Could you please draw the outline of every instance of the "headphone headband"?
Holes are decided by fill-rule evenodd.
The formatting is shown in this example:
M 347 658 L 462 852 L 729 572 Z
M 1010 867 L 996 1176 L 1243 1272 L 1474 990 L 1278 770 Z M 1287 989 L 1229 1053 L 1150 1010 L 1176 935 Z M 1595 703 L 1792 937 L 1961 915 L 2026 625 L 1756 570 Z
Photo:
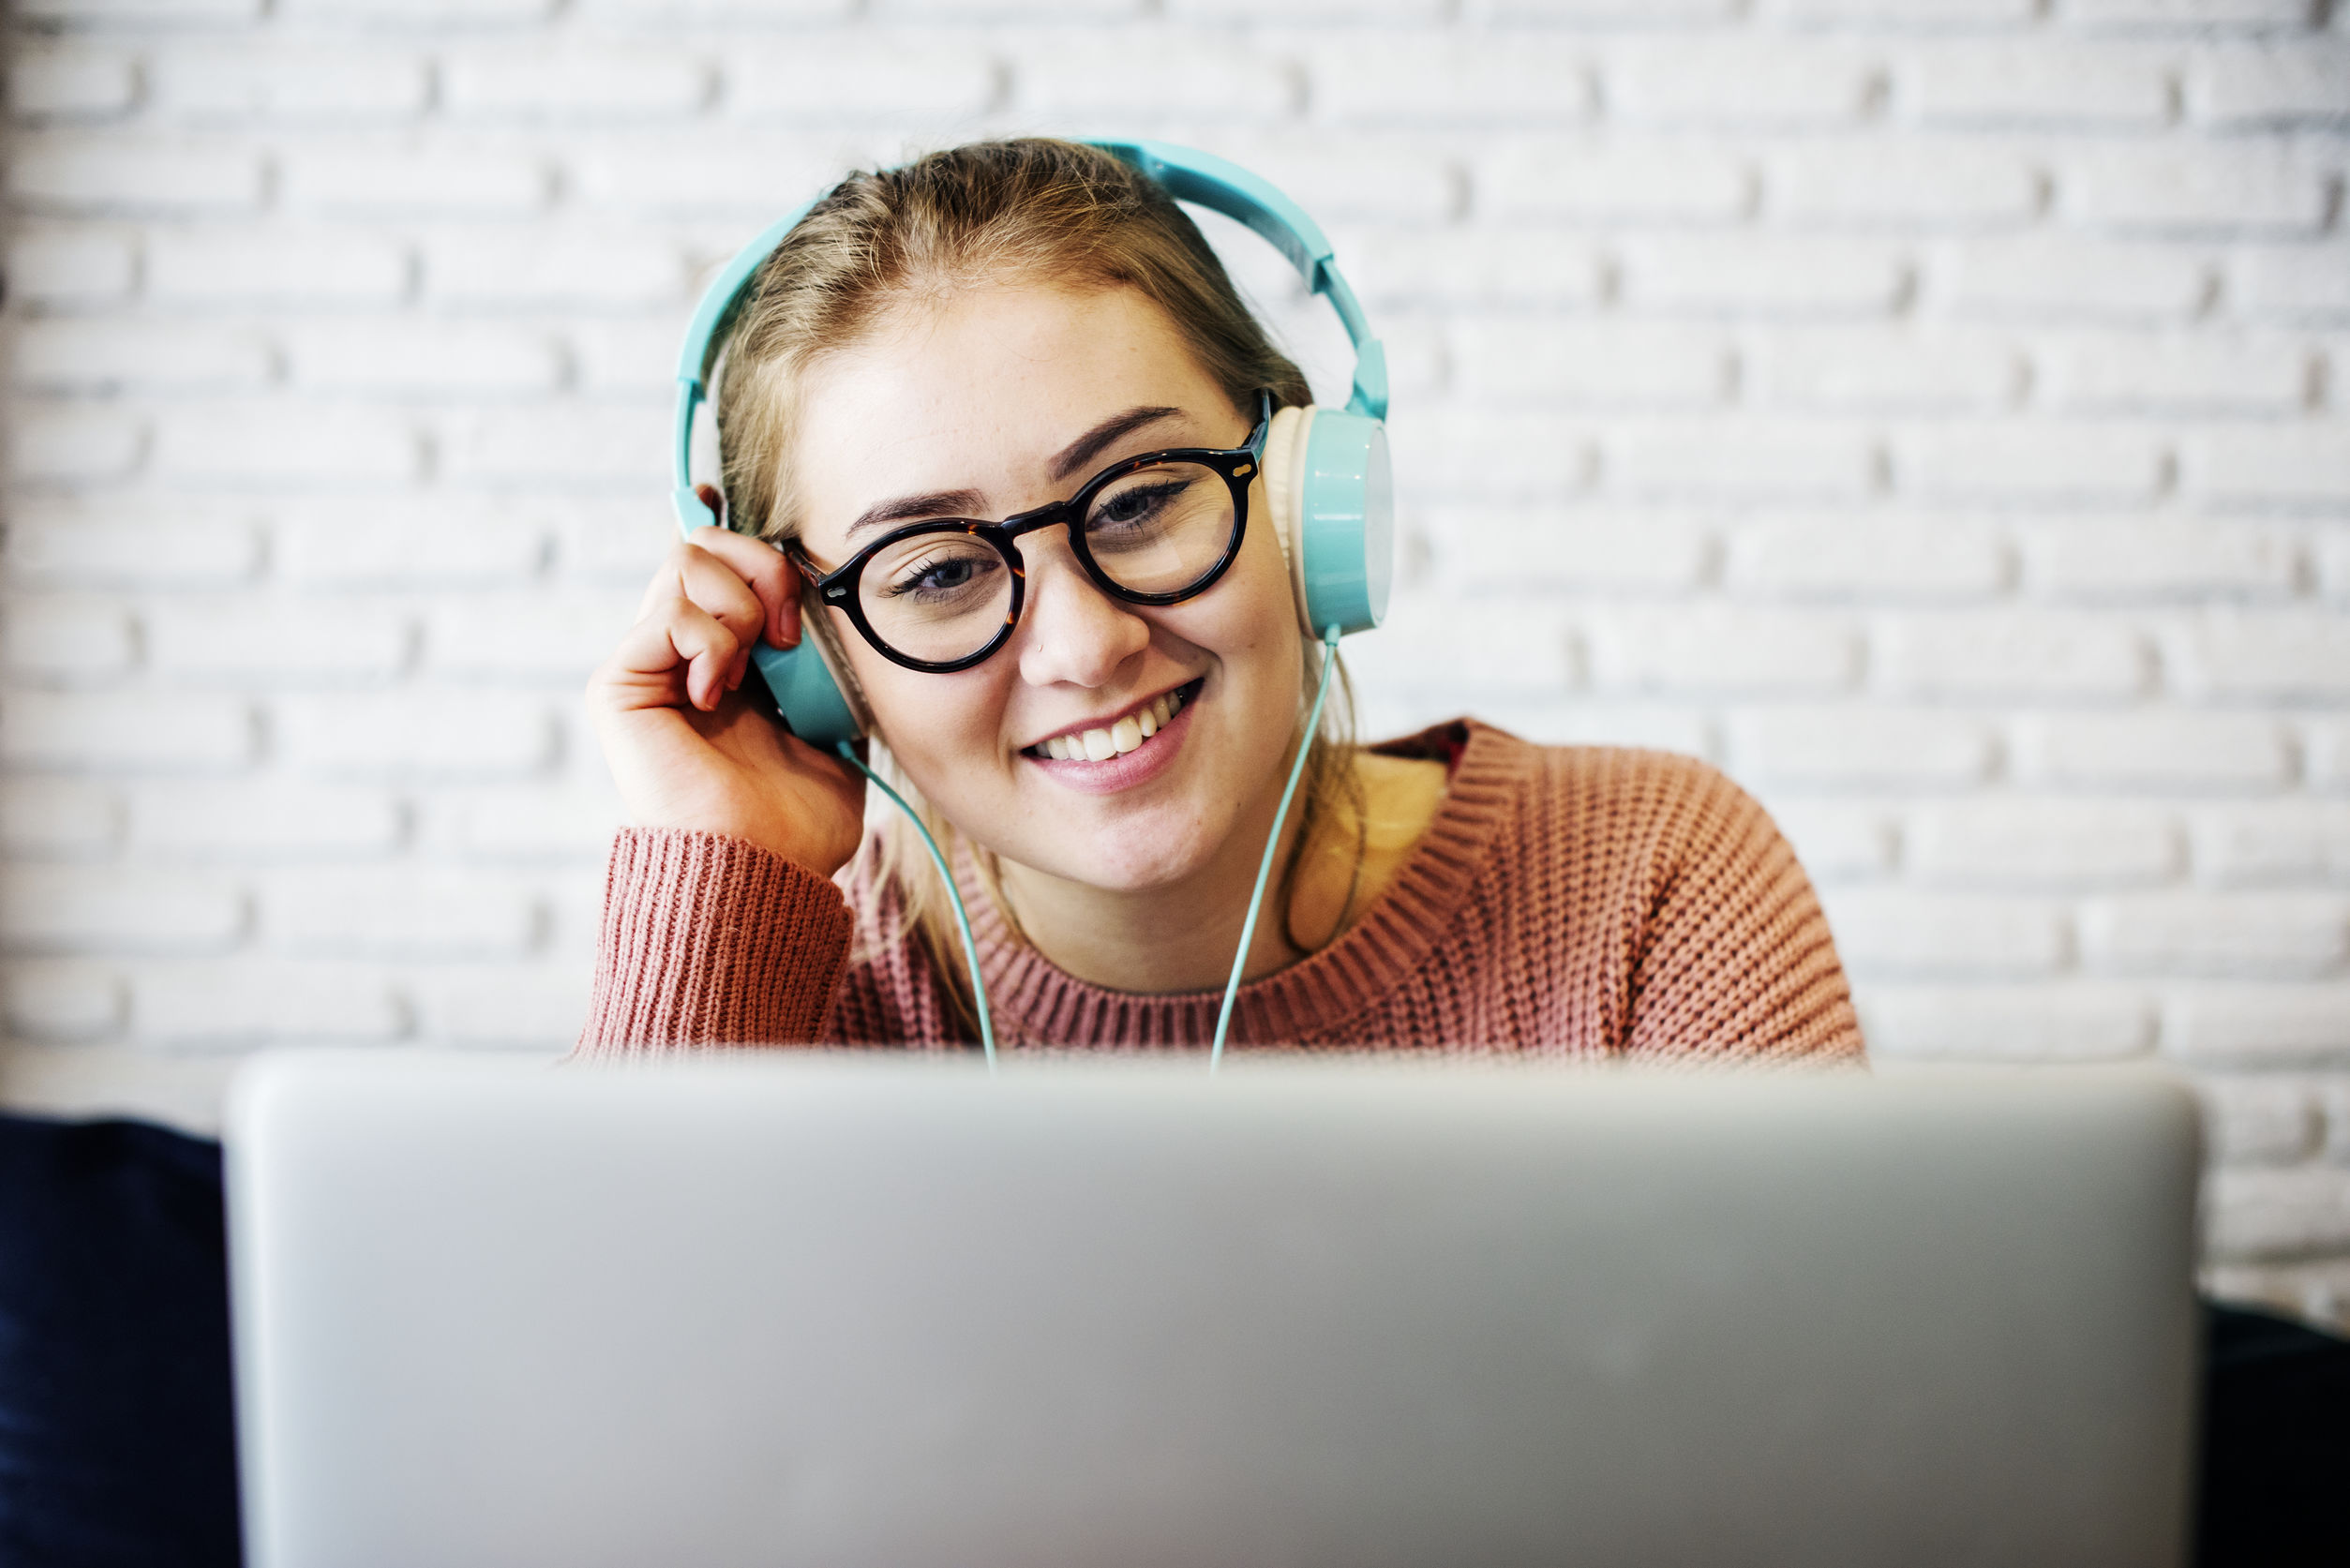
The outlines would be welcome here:
M 1084 143 L 1102 149 L 1160 184 L 1175 198 L 1203 206 L 1239 221 L 1280 250 L 1310 288 L 1334 308 L 1357 355 L 1347 410 L 1377 421 L 1385 418 L 1388 403 L 1388 379 L 1383 343 L 1371 335 L 1358 300 L 1336 264 L 1329 242 L 1314 220 L 1269 182 L 1230 161 L 1198 150 L 1156 141 L 1093 141 Z M 711 514 L 696 495 L 691 477 L 691 443 L 695 415 L 707 395 L 707 380 L 726 332 L 758 268 L 817 203 L 819 197 L 802 204 L 746 243 L 714 276 L 696 305 L 681 348 L 673 438 L 673 504 L 680 525 L 687 532 L 709 522 Z

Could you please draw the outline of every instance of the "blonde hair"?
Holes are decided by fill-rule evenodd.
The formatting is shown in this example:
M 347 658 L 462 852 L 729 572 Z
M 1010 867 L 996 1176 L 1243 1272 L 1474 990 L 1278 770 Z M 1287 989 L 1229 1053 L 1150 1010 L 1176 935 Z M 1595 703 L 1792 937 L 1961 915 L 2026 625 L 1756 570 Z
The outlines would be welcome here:
M 1102 149 L 1051 138 L 983 142 L 929 155 L 897 169 L 851 174 L 814 205 L 755 274 L 727 339 L 715 401 L 723 484 L 734 525 L 782 545 L 801 532 L 789 465 L 799 391 L 812 366 L 861 342 L 886 310 L 987 283 L 1031 281 L 1073 289 L 1131 288 L 1160 307 L 1198 364 L 1244 417 L 1254 417 L 1258 390 L 1270 389 L 1277 408 L 1311 402 L 1303 373 L 1278 350 L 1250 312 L 1197 227 L 1159 185 Z M 909 927 L 922 943 L 956 1007 L 975 1027 L 952 913 L 922 850 L 906 823 L 893 819 L 881 836 L 882 877 L 897 890 Z M 1283 911 L 1316 824 L 1354 799 L 1352 698 L 1341 673 L 1320 732 L 1309 739 L 1296 851 L 1278 890 Z M 876 742 L 874 765 L 903 788 L 953 860 L 962 837 L 922 799 Z M 1023 936 L 1002 892 L 995 856 L 972 844 L 974 866 L 1016 936 Z M 1305 694 L 1319 676 L 1318 644 L 1300 635 Z

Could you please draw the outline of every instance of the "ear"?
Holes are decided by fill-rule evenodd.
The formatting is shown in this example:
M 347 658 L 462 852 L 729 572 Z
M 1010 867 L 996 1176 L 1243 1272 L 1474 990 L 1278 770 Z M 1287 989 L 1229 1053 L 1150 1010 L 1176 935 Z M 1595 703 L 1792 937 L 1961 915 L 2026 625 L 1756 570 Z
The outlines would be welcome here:
M 1301 624 L 1310 636 L 1318 635 L 1306 620 L 1300 522 L 1304 484 L 1304 468 L 1308 441 L 1315 410 L 1311 407 L 1290 406 L 1276 411 L 1268 427 L 1262 463 L 1270 523 L 1281 553 Z

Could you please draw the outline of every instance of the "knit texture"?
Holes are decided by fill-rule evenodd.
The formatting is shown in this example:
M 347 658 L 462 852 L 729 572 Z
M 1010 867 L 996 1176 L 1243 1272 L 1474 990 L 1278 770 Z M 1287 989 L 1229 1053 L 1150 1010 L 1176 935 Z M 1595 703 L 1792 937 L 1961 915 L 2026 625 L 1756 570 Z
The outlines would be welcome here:
M 1538 747 L 1467 720 L 1378 748 L 1392 754 L 1455 758 L 1444 804 L 1386 889 L 1335 943 L 1240 990 L 1231 1039 L 1236 1044 L 1498 1051 L 1578 1058 L 1858 1057 L 1863 1041 L 1826 921 L 1795 856 L 1759 806 L 1714 769 L 1688 756 L 1618 749 Z M 818 1042 L 948 1047 L 971 1043 L 925 951 L 899 927 L 897 900 L 876 878 L 869 844 L 838 887 L 740 840 L 673 830 L 623 830 L 613 847 L 593 999 L 578 1053 L 605 1057 L 724 1044 Z M 1130 994 L 1079 981 L 1016 939 L 976 879 L 964 879 L 999 1046 L 1148 1048 L 1205 1045 L 1222 993 Z

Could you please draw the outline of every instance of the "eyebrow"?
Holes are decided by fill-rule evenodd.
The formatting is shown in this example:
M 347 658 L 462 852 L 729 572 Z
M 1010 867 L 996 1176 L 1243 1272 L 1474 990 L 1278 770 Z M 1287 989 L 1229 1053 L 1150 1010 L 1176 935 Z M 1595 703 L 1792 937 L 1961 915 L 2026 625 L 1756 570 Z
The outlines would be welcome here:
M 1055 481 L 1065 480 L 1115 441 L 1165 419 L 1180 415 L 1184 411 L 1166 406 L 1137 406 L 1107 417 L 1077 438 L 1053 458 L 1047 473 Z M 862 530 L 894 522 L 933 517 L 971 515 L 984 504 L 984 499 L 975 490 L 965 489 L 899 498 L 875 503 L 849 524 L 844 537 L 852 538 Z

